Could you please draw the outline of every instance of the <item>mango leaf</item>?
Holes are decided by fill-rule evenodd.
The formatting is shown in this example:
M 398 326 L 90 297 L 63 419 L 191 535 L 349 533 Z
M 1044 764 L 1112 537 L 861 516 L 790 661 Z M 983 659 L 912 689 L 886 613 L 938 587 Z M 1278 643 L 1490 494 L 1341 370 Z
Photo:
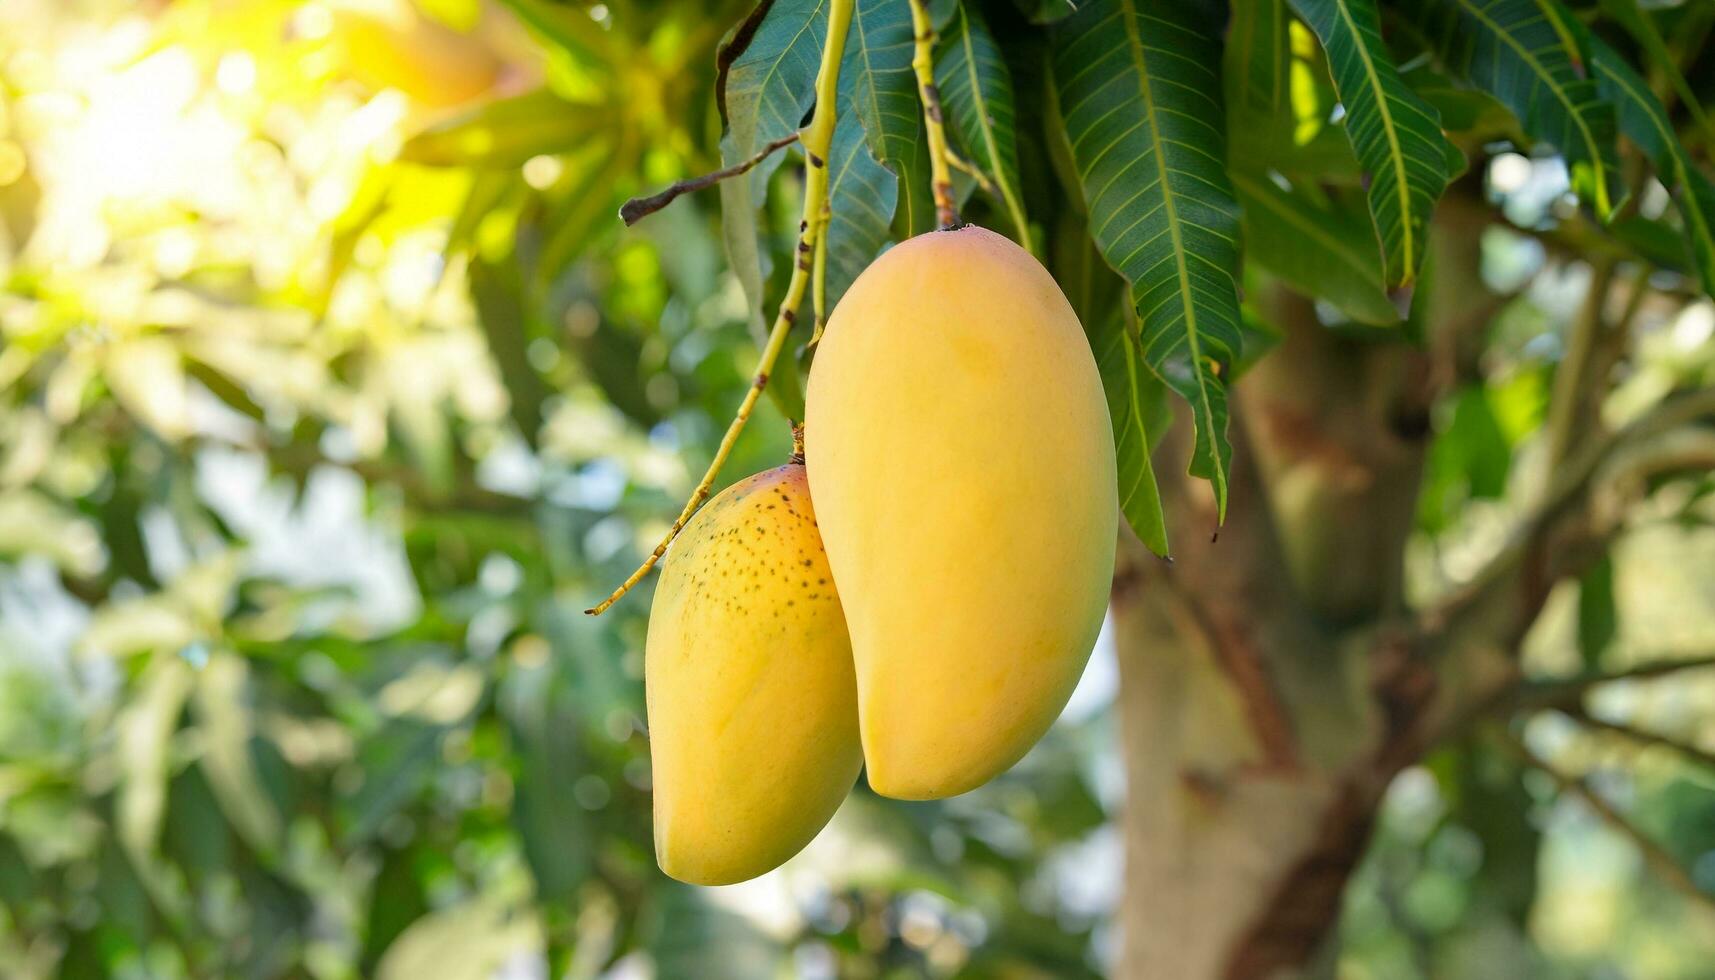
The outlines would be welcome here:
M 916 85 L 911 63 L 914 50 L 909 5 L 891 0 L 858 0 L 842 60 L 839 90 L 840 109 L 829 159 L 830 224 L 828 230 L 827 302 L 830 311 L 856 276 L 875 258 L 890 236 L 899 194 L 899 178 L 912 175 L 921 124 L 917 112 Z
M 1715 137 L 1710 121 L 1698 98 L 1680 68 L 1678 60 L 1669 49 L 1654 21 L 1637 0 L 1601 0 L 1599 5 L 1603 12 L 1623 26 L 1648 56 L 1654 67 L 1670 84 L 1674 93 L 1690 114 L 1705 138 Z
M 1224 520 L 1231 449 L 1226 433 L 1228 414 L 1226 380 L 1241 344 L 1235 274 L 1238 263 L 1238 210 L 1225 170 L 1224 126 L 1216 33 L 1173 0 L 1092 0 L 1055 31 L 1052 75 L 1096 243 L 1107 261 L 1129 281 L 1140 324 L 1140 351 L 1148 367 L 1192 406 L 1195 437 L 1190 473 L 1211 480 L 1220 518 Z
M 1705 293 L 1715 294 L 1715 184 L 1696 166 L 1672 125 L 1665 110 L 1648 87 L 1617 52 L 1597 38 L 1591 37 L 1592 59 L 1600 92 L 1616 106 L 1622 132 L 1650 157 L 1663 179 L 1673 190 L 1699 278 Z
M 830 210 L 825 288 L 829 312 L 854 279 L 870 264 L 890 237 L 892 218 L 898 198 L 898 179 L 874 157 L 854 113 L 846 112 L 838 119 L 828 162 Z
M 1015 103 L 1011 76 L 996 41 L 979 13 L 964 2 L 957 5 L 943 38 L 935 66 L 937 87 L 953 133 L 968 159 L 990 178 L 1015 227 L 1015 238 L 1028 249 L 1031 242 L 1025 209 L 1021 198 L 1015 130 Z
M 1224 58 L 1227 106 L 1230 114 L 1251 113 L 1261 119 L 1274 120 L 1286 118 L 1290 94 L 1288 74 L 1291 59 L 1288 39 L 1290 18 L 1284 0 L 1233 0 Z
M 826 0 L 762 0 L 719 51 L 716 97 L 726 127 L 720 143 L 723 163 L 729 166 L 752 158 L 764 145 L 797 131 L 814 98 L 814 83 L 827 26 Z M 757 211 L 766 199 L 766 186 L 782 159 L 777 153 L 741 177 L 720 182 L 723 237 L 730 263 L 746 297 L 751 331 L 759 341 L 765 332 L 763 313 L 766 254 L 759 241 Z
M 915 75 L 911 64 L 914 52 L 913 35 L 909 5 L 891 0 L 857 0 L 841 66 L 841 111 L 854 110 L 872 154 L 899 177 L 901 162 L 914 156 L 920 125 Z
M 1570 18 L 1555 0 L 1406 0 L 1401 5 L 1450 72 L 1491 93 L 1516 116 L 1526 134 L 1551 146 L 1567 159 L 1575 188 L 1604 220 L 1613 209 L 1610 185 L 1617 172 L 1615 142 L 1616 122 L 1613 106 L 1602 99 L 1595 81 L 1585 76 L 1583 56 L 1569 41 L 1562 27 Z
M 375 969 L 376 980 L 406 980 L 431 976 L 448 980 L 486 980 L 505 973 L 507 963 L 540 952 L 543 942 L 542 927 L 536 911 L 526 904 L 508 901 L 500 897 L 485 895 L 458 905 L 450 906 L 423 917 L 404 930 L 388 948 Z
M 1599 670 L 1603 654 L 1618 634 L 1618 618 L 1614 579 L 1614 565 L 1611 557 L 1606 557 L 1584 573 L 1579 583 L 1577 638 L 1581 663 L 1587 671 Z
M 1380 34 L 1379 16 L 1374 0 L 1293 0 L 1293 6 L 1317 34 L 1328 54 L 1331 77 L 1345 111 L 1344 126 L 1369 179 L 1367 198 L 1384 259 L 1385 281 L 1391 287 L 1411 284 L 1426 252 L 1429 218 L 1447 183 L 1448 143 L 1441 134 L 1438 114 L 1404 83 Z
M 223 813 L 246 843 L 266 858 L 272 858 L 278 850 L 282 822 L 274 801 L 265 789 L 252 752 L 251 741 L 255 734 L 248 699 L 249 672 L 246 660 L 228 651 L 213 654 L 198 676 L 193 701 L 204 746 L 200 764 Z
M 1313 187 L 1282 188 L 1271 179 L 1255 177 L 1237 170 L 1230 174 L 1242 209 L 1247 261 L 1253 261 L 1301 293 L 1327 301 L 1358 322 L 1375 325 L 1396 324 L 1401 318 L 1384 285 L 1381 259 L 1374 246 L 1376 237 L 1368 213 L 1341 200 L 1316 193 Z
M 399 160 L 428 166 L 453 167 L 514 168 L 537 156 L 563 153 L 578 149 L 594 137 L 606 135 L 615 128 L 614 112 L 606 105 L 568 102 L 544 88 L 529 93 L 489 102 L 428 127 L 407 140 L 400 150 Z

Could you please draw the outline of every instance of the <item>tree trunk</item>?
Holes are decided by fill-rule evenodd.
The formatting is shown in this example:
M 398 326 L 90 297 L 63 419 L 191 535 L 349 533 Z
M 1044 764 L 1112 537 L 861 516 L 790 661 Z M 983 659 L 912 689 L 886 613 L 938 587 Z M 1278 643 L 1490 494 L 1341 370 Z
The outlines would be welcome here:
M 1280 346 L 1234 385 L 1233 452 L 1228 518 L 1220 533 L 1208 487 L 1164 462 L 1188 458 L 1184 418 L 1162 441 L 1157 469 L 1169 526 L 1177 532 L 1171 564 L 1150 554 L 1126 533 L 1112 597 L 1121 680 L 1118 708 L 1128 783 L 1123 822 L 1127 855 L 1120 977 L 1251 980 L 1304 975 L 1337 922 L 1344 886 L 1362 855 L 1385 787 L 1457 716 L 1511 683 L 1509 653 L 1546 593 L 1536 583 L 1521 591 L 1495 589 L 1426 626 L 1403 602 L 1403 565 L 1427 446 L 1431 400 L 1469 374 L 1468 336 L 1483 327 L 1498 302 L 1482 288 L 1475 242 L 1485 214 L 1452 198 L 1436 217 L 1436 290 L 1421 303 L 1435 318 L 1421 346 L 1399 342 L 1399 334 L 1340 332 L 1321 324 L 1310 301 L 1278 288 L 1258 296 L 1258 306 L 1283 335 Z

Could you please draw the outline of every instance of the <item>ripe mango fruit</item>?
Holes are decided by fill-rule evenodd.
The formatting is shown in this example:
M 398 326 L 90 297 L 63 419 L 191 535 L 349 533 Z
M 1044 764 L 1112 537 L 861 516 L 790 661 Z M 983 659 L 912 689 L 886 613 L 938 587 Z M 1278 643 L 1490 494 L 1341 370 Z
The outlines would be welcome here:
M 659 866 L 671 877 L 697 885 L 729 884 L 755 877 L 777 866 L 802 849 L 828 822 L 855 781 L 861 766 L 852 658 L 842 609 L 819 537 L 803 465 L 794 463 L 754 475 L 727 488 L 693 516 L 665 557 L 649 620 L 645 656 L 646 703 L 652 755 L 655 844 Z
M 821 534 L 846 613 L 856 669 L 861 737 L 870 786 L 883 795 L 904 799 L 939 799 L 974 789 L 1017 762 L 1058 717 L 1083 670 L 1105 614 L 1115 554 L 1118 509 L 1112 429 L 1096 365 L 1076 315 L 1048 272 L 1032 256 L 1002 236 L 974 227 L 922 234 L 887 251 L 857 278 L 834 310 L 817 352 L 808 384 L 805 432 L 809 484 L 821 518 Z

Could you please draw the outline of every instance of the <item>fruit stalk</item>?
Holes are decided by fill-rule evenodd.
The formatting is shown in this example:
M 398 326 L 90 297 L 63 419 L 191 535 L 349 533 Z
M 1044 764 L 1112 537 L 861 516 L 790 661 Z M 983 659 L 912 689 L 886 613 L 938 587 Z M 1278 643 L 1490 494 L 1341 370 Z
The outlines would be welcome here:
M 750 385 L 707 470 L 674 523 L 648 558 L 600 604 L 585 610 L 588 615 L 601 615 L 632 588 L 654 567 L 700 505 L 710 496 L 715 478 L 725 462 L 758 401 L 794 321 L 812 273 L 813 259 L 828 223 L 828 160 L 836 122 L 839 69 L 856 0 L 830 0 L 827 31 L 816 81 L 816 105 L 809 123 L 800 132 L 800 143 L 806 159 L 805 186 L 795 264 L 786 291 L 761 354 Z
M 912 14 L 915 48 L 912 64 L 917 80 L 928 137 L 933 198 L 936 206 L 938 226 L 941 230 L 953 229 L 961 222 L 954 201 L 949 163 L 950 153 L 937 86 L 934 81 L 933 52 L 937 36 L 926 0 L 909 0 Z

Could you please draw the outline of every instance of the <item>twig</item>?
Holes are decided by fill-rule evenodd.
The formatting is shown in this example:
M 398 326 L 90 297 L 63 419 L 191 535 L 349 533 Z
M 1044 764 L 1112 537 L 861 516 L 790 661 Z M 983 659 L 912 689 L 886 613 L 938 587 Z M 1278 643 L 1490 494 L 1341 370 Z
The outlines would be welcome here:
M 653 568 L 702 502 L 709 497 L 714 481 L 755 407 L 793 324 L 811 275 L 813 254 L 827 225 L 828 159 L 836 122 L 838 81 L 841 59 L 856 0 L 830 0 L 826 37 L 816 83 L 816 100 L 812 118 L 800 134 L 806 160 L 803 206 L 794 267 L 787 288 L 748 389 L 705 474 L 668 532 L 650 555 L 611 595 L 585 613 L 596 616 L 607 610 Z
M 1499 581 L 1517 572 L 1521 563 L 1537 548 L 1559 518 L 1586 494 L 1599 469 L 1624 447 L 1706 417 L 1715 417 L 1715 388 L 1704 388 L 1665 400 L 1645 415 L 1618 430 L 1587 442 L 1581 450 L 1572 452 L 1565 462 L 1556 468 L 1537 508 L 1522 522 L 1509 544 L 1463 589 L 1441 606 L 1426 612 L 1422 618 L 1432 628 L 1447 621 L 1454 610 L 1471 604 L 1494 590 Z
M 710 187 L 722 180 L 744 174 L 758 165 L 774 152 L 799 141 L 800 134 L 796 132 L 771 142 L 751 158 L 718 171 L 678 181 L 653 195 L 630 199 L 620 208 L 619 215 L 627 226 L 633 225 L 643 218 L 662 209 L 684 194 Z
M 933 71 L 933 50 L 937 37 L 926 0 L 909 0 L 912 14 L 915 48 L 912 64 L 917 80 L 928 137 L 933 195 L 936 205 L 938 226 L 942 231 L 956 227 L 960 220 L 953 198 L 953 190 L 948 163 L 950 158 L 941 105 Z
M 1584 727 L 1613 734 L 1634 742 L 1670 749 L 1691 761 L 1708 768 L 1715 769 L 1715 754 L 1696 745 L 1656 732 L 1635 728 L 1629 725 L 1610 721 L 1593 716 L 1580 705 L 1561 706 L 1559 710 Z
M 1699 887 L 1677 858 L 1634 825 L 1629 818 L 1597 793 L 1585 780 L 1562 772 L 1534 753 L 1519 739 L 1510 733 L 1502 732 L 1499 737 L 1502 744 L 1523 763 L 1548 775 L 1562 792 L 1576 796 L 1600 819 L 1616 832 L 1630 841 L 1638 850 L 1646 865 L 1669 885 L 1689 898 L 1715 909 L 1715 896 Z
M 1583 302 L 1570 327 L 1565 354 L 1556 371 L 1544 429 L 1546 442 L 1546 471 L 1551 472 L 1565 458 L 1586 414 L 1585 407 L 1589 400 L 1601 398 L 1600 380 L 1590 377 L 1593 356 L 1604 325 L 1604 310 L 1610 287 L 1614 281 L 1617 262 L 1607 258 L 1596 258 Z
M 1666 659 L 1647 662 L 1618 672 L 1592 673 L 1559 680 L 1541 680 L 1523 683 L 1509 701 L 1513 707 L 1576 709 L 1585 693 L 1593 687 L 1611 683 L 1653 679 L 1681 672 L 1715 667 L 1715 656 L 1684 659 Z
M 950 165 L 972 177 L 985 192 L 992 194 L 999 194 L 995 185 L 981 169 L 981 168 L 948 149 L 947 154 Z

